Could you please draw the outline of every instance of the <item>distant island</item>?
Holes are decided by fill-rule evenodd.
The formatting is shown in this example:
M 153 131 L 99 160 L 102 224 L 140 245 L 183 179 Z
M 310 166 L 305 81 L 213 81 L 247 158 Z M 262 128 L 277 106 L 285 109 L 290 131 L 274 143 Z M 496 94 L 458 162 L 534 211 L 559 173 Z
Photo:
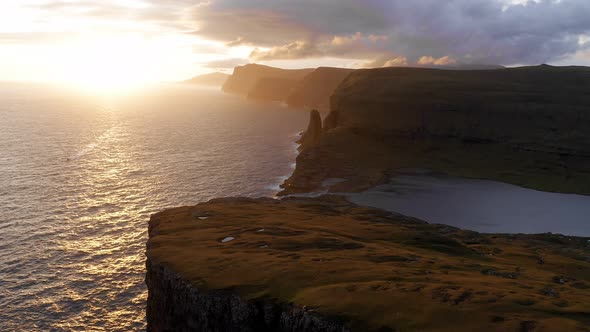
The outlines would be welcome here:
M 590 195 L 590 68 L 541 66 L 468 70 L 416 68 L 387 68 L 354 70 L 334 68 L 285 70 L 254 65 L 238 67 L 222 88 L 226 92 L 308 108 L 324 108 L 325 112 L 311 111 L 309 127 L 299 139 L 300 151 L 294 173 L 283 185 L 282 199 L 224 198 L 158 213 L 150 219 L 147 250 L 148 330 L 241 331 L 534 331 L 585 330 L 590 322 L 590 238 L 545 234 L 481 234 L 350 203 L 342 196 L 298 197 L 293 194 L 358 192 L 386 182 L 403 169 L 426 169 L 451 176 L 494 180 L 545 191 Z
M 202 75 L 196 76 L 190 79 L 182 82 L 184 83 L 202 85 L 217 86 L 221 87 L 226 81 L 230 75 L 218 72 L 213 72 L 215 73 L 210 73 Z

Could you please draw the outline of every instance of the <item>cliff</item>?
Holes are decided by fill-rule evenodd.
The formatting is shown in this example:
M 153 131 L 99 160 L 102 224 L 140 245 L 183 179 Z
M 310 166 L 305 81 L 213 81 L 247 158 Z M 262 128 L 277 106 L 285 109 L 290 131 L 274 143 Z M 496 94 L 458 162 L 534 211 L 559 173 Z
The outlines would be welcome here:
M 298 156 L 296 172 L 284 183 L 285 193 L 306 192 L 317 189 L 325 178 L 335 177 L 349 179 L 332 189 L 340 191 L 358 191 L 385 181 L 400 168 L 425 168 L 458 176 L 492 179 L 543 190 L 586 194 L 590 194 L 590 174 L 587 170 L 590 160 L 590 88 L 590 67 L 554 67 L 544 66 L 488 70 L 471 70 L 463 71 L 409 68 L 386 68 L 355 71 L 342 82 L 331 98 L 331 111 L 324 121 L 322 140 L 311 149 L 306 149 Z
M 304 107 L 315 108 L 328 111 L 329 107 L 330 97 L 343 80 L 355 70 L 351 69 L 325 67 L 321 67 L 305 76 L 303 80 L 299 82 L 292 92 L 286 99 L 287 104 L 294 107 Z
M 525 331 L 588 330 L 590 310 L 590 254 L 589 239 L 551 235 L 486 235 L 433 224 L 376 209 L 357 206 L 338 196 L 325 196 L 319 198 L 255 199 L 237 198 L 219 199 L 189 207 L 176 208 L 156 214 L 150 219 L 147 251 L 148 331 L 492 331 Z
M 279 81 L 283 84 L 289 81 L 300 81 L 314 69 L 309 69 L 289 70 L 254 64 L 249 64 L 244 66 L 239 66 L 235 68 L 233 73 L 228 79 L 223 86 L 223 92 L 238 94 L 245 96 L 272 96 L 272 91 L 265 91 L 269 88 L 271 80 Z M 286 93 L 279 89 L 283 95 L 287 95 L 291 92 L 290 90 Z M 273 96 L 271 100 L 278 100 Z
M 221 87 L 225 82 L 228 79 L 229 75 L 222 73 L 217 72 L 196 76 L 188 80 L 184 81 L 184 83 L 203 85 L 217 86 Z
M 230 290 L 210 290 L 201 287 L 197 287 L 177 273 L 162 265 L 154 264 L 149 258 L 146 263 L 146 282 L 149 292 L 147 308 L 148 331 L 172 331 L 235 332 L 294 331 L 327 332 L 348 332 L 341 323 L 331 321 L 303 308 L 279 302 L 273 299 L 263 299 L 249 300 Z
M 223 91 L 242 95 L 252 99 L 283 102 L 293 107 L 307 107 L 328 110 L 330 97 L 338 85 L 354 70 L 350 69 L 322 67 L 314 69 L 289 70 L 253 64 L 236 67 L 233 74 L 227 80 L 223 87 Z
M 525 145 L 533 149 L 549 149 L 561 152 L 590 155 L 590 134 L 586 133 L 590 124 L 590 68 L 580 67 L 561 67 L 540 66 L 497 70 L 473 71 L 446 71 L 429 69 L 393 68 L 374 70 L 360 70 L 343 83 L 333 95 L 331 111 L 338 114 L 337 127 L 364 128 L 415 136 L 452 137 Z
M 265 77 L 258 80 L 249 91 L 247 97 L 250 99 L 254 99 L 270 101 L 277 101 L 282 102 L 289 96 L 298 84 L 298 80 L 287 78 L 281 78 Z

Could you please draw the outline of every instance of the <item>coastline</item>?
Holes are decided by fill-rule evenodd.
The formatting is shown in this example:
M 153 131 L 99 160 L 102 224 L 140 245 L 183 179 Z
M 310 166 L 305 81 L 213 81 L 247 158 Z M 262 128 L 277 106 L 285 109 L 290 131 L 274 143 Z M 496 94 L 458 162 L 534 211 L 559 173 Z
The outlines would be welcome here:
M 265 306 L 263 299 L 310 310 L 322 317 L 338 317 L 337 328 L 360 331 L 426 330 L 430 331 L 517 330 L 525 331 L 582 330 L 590 324 L 588 307 L 590 293 L 578 291 L 590 288 L 590 238 L 551 234 L 518 234 L 480 233 L 443 224 L 430 223 L 405 215 L 385 202 L 389 211 L 351 203 L 350 195 L 363 195 L 407 169 L 427 169 L 457 179 L 480 179 L 551 192 L 588 194 L 588 139 L 578 128 L 588 119 L 583 110 L 584 96 L 572 101 L 564 97 L 565 85 L 554 92 L 537 89 L 532 73 L 546 79 L 574 77 L 588 79 L 583 72 L 544 66 L 524 68 L 466 72 L 405 68 L 389 68 L 355 71 L 342 82 L 331 98 L 331 112 L 323 119 L 317 110 L 311 111 L 308 128 L 300 138 L 295 170 L 283 184 L 278 199 L 219 198 L 193 206 L 164 211 L 151 218 L 147 255 L 151 270 L 156 265 L 171 270 L 192 287 L 190 292 L 224 293 L 222 304 L 239 297 L 236 306 Z M 236 316 L 242 317 L 241 326 L 259 325 L 262 330 L 283 330 L 259 318 L 267 315 L 266 310 L 226 310 L 227 305 L 213 306 L 207 304 L 174 320 L 195 323 L 195 330 L 209 330 L 207 317 L 223 317 L 214 321 L 232 322 Z M 151 302 L 173 311 L 183 307 L 187 296 L 172 289 L 167 293 L 150 289 Z M 577 141 L 553 128 L 575 124 Z M 549 107 L 529 101 L 548 92 L 551 102 Z M 408 95 L 402 92 L 422 85 L 433 89 Z M 498 81 L 510 92 L 496 97 Z M 557 122 L 554 111 L 561 105 L 567 106 Z M 463 197 L 454 209 L 462 209 L 470 202 Z M 333 195 L 317 196 L 329 192 L 347 193 L 349 197 Z M 312 328 L 297 327 L 303 331 L 316 331 Z M 375 205 L 370 196 L 366 205 Z M 431 209 L 427 204 L 419 209 Z

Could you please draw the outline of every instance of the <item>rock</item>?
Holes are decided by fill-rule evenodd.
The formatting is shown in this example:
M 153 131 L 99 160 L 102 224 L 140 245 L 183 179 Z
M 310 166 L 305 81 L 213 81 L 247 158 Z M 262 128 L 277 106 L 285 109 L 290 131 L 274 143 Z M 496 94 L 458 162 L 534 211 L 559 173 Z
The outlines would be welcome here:
M 334 111 L 331 111 L 326 117 L 324 120 L 323 127 L 324 127 L 324 131 L 328 131 L 329 130 L 337 127 L 338 119 L 338 112 Z
M 556 298 L 560 297 L 560 296 L 559 292 L 555 289 L 551 287 L 546 287 L 541 290 L 541 294 L 542 294 L 546 296 Z
M 230 291 L 202 291 L 162 265 L 153 262 L 148 258 L 146 265 L 147 271 L 145 281 L 148 287 L 147 318 L 147 331 L 154 332 L 174 331 L 181 332 L 248 332 L 283 331 L 333 332 L 349 332 L 341 323 L 336 322 L 323 318 L 312 311 L 270 300 L 249 301 L 241 298 L 236 294 Z
M 306 130 L 299 140 L 301 150 L 311 147 L 315 145 L 320 141 L 322 133 L 322 122 L 320 114 L 317 110 L 312 110 L 310 113 L 310 120 L 308 126 Z

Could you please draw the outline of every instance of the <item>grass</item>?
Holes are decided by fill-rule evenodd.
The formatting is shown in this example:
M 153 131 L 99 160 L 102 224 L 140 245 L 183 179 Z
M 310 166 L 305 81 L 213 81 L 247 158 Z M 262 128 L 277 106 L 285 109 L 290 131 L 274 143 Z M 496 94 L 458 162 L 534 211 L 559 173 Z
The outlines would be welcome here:
M 327 196 L 316 199 L 254 200 L 245 199 L 216 200 L 191 207 L 173 209 L 154 215 L 151 220 L 147 256 L 153 263 L 167 266 L 203 290 L 231 289 L 248 299 L 269 298 L 312 308 L 321 314 L 345 320 L 353 331 L 470 331 L 479 330 L 514 331 L 533 321 L 537 331 L 584 330 L 590 323 L 590 293 L 586 288 L 590 283 L 590 249 L 588 239 L 553 235 L 485 235 L 440 225 L 430 225 L 420 221 L 374 209 L 352 205 L 339 196 Z M 232 242 L 220 243 L 227 236 L 236 237 Z M 538 259 L 540 255 L 544 257 L 541 265 Z M 207 219 L 198 219 L 205 214 Z
M 412 139 L 395 136 L 377 136 L 357 130 L 337 129 L 325 134 L 318 145 L 302 152 L 297 159 L 297 167 L 291 178 L 285 182 L 283 194 L 313 191 L 321 187 L 321 183 L 328 178 L 344 178 L 348 180 L 332 186 L 332 192 L 352 192 L 361 191 L 387 181 L 398 171 L 408 169 L 427 169 L 450 176 L 493 180 L 544 191 L 590 195 L 590 172 L 588 168 L 590 157 L 568 156 L 552 153 L 521 150 L 500 144 L 467 143 L 456 139 L 440 139 L 434 140 Z

